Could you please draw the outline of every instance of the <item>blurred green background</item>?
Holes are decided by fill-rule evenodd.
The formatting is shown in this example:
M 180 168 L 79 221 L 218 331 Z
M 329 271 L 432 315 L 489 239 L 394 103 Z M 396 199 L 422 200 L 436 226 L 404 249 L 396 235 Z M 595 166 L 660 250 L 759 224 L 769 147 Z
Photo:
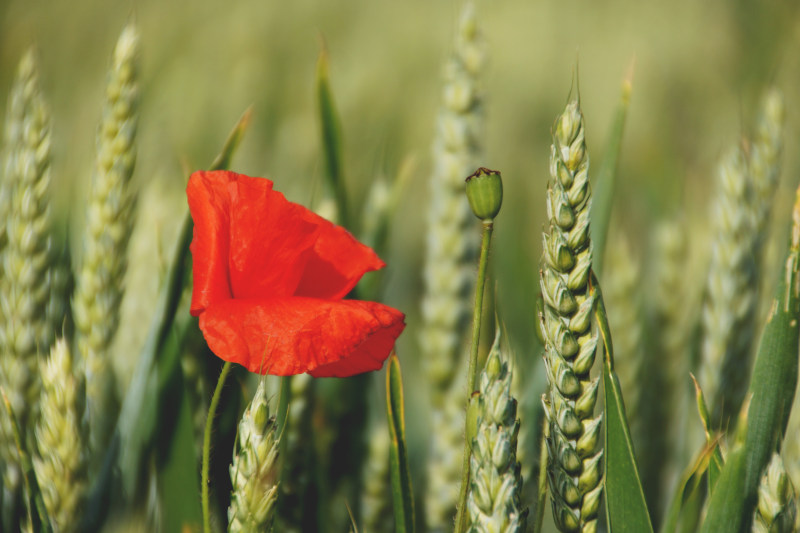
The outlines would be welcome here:
M 132 256 L 120 335 L 117 368 L 123 386 L 130 376 L 149 321 L 161 273 L 185 209 L 184 188 L 188 172 L 208 165 L 241 112 L 252 103 L 255 115 L 232 167 L 240 173 L 270 177 L 289 199 L 308 205 L 322 194 L 323 164 L 313 85 L 316 59 L 324 41 L 330 55 L 330 75 L 344 133 L 344 172 L 351 203 L 360 208 L 372 181 L 379 176 L 394 176 L 409 157 L 416 163 L 392 227 L 384 301 L 408 313 L 409 327 L 398 348 L 407 376 L 407 389 L 415 391 L 417 331 L 432 139 L 440 99 L 442 67 L 451 50 L 460 1 L 367 2 L 159 1 L 122 2 L 5 0 L 0 6 L 0 106 L 4 106 L 18 60 L 27 46 L 37 46 L 43 91 L 52 111 L 53 139 L 52 191 L 54 214 L 76 241 L 80 237 L 93 162 L 95 132 L 100 119 L 106 74 L 115 41 L 126 22 L 134 18 L 141 33 L 141 109 L 135 182 L 141 191 L 137 229 L 131 244 Z M 671 2 L 478 0 L 477 8 L 490 59 L 484 85 L 486 96 L 485 166 L 503 171 L 506 199 L 496 225 L 493 264 L 498 306 L 518 358 L 539 365 L 540 355 L 533 328 L 552 122 L 578 83 L 587 127 L 587 141 L 594 168 L 599 168 L 623 78 L 633 70 L 633 91 L 620 162 L 611 235 L 624 233 L 632 242 L 635 257 L 645 260 L 651 229 L 658 220 L 681 213 L 692 233 L 696 269 L 686 275 L 704 277 L 704 236 L 717 160 L 751 128 L 758 96 L 771 83 L 783 89 L 787 102 L 787 123 L 783 170 L 775 214 L 781 244 L 799 167 L 800 112 L 795 104 L 800 80 L 800 20 L 796 1 L 676 0 Z M 411 408 L 409 425 L 418 427 Z

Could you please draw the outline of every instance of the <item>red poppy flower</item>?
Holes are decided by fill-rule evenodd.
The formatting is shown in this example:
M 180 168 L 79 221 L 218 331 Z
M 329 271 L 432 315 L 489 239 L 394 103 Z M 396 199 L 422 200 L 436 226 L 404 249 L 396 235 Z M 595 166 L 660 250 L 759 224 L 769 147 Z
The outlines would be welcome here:
M 379 369 L 405 326 L 403 313 L 379 303 L 342 299 L 365 273 L 386 266 L 370 248 L 358 242 L 351 234 L 274 191 L 271 180 L 250 177 L 226 171 L 199 172 L 191 176 L 187 189 L 188 200 L 194 223 L 192 247 L 194 280 L 191 308 L 192 315 L 199 316 L 199 325 L 211 350 L 223 359 L 241 364 L 253 372 L 285 376 L 308 372 L 314 377 L 347 376 Z

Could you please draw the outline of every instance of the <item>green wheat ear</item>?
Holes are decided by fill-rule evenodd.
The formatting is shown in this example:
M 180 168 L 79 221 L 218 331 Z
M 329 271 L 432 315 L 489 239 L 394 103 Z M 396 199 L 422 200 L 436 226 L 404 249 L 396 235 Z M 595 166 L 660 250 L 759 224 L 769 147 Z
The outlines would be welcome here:
M 589 158 L 586 150 L 584 123 L 578 100 L 573 100 L 555 121 L 550 161 L 551 179 L 547 195 L 548 231 L 543 234 L 543 256 L 540 282 L 544 305 L 540 318 L 545 342 L 544 358 L 549 388 L 543 399 L 546 420 L 545 433 L 548 449 L 548 480 L 555 522 L 560 531 L 591 533 L 597 531 L 597 517 L 602 489 L 602 450 L 598 450 L 600 442 L 602 415 L 593 417 L 598 391 L 598 378 L 591 379 L 589 374 L 594 362 L 598 338 L 591 325 L 594 297 L 589 290 L 592 250 L 589 234 L 589 217 L 591 197 L 588 175 Z
M 54 344 L 49 358 L 41 366 L 42 385 L 41 408 L 41 417 L 35 431 L 37 452 L 33 460 L 36 476 L 40 483 L 44 503 L 50 518 L 57 531 L 67 533 L 80 531 L 79 527 L 88 492 L 87 446 L 88 442 L 83 422 L 85 394 L 83 374 L 75 371 L 72 357 L 67 343 L 62 338 Z
M 522 481 L 516 455 L 519 424 L 517 417 L 517 401 L 511 395 L 511 384 L 512 374 L 507 355 L 500 348 L 499 329 L 479 381 L 479 395 L 473 396 L 471 402 L 477 402 L 477 430 L 472 445 L 470 461 L 470 484 L 467 502 L 470 532 L 521 532 L 525 530 L 527 511 L 522 509 L 521 499 Z
M 268 398 L 263 377 L 259 382 L 255 395 L 246 410 L 239 424 L 237 444 L 230 470 L 232 485 L 231 503 L 228 512 L 228 532 L 268 531 L 273 521 L 278 494 L 279 472 L 278 464 L 279 438 L 275 433 L 275 418 L 269 415 Z
M 97 157 L 89 201 L 81 267 L 77 277 L 73 305 L 78 353 L 86 369 L 87 391 L 87 408 L 90 425 L 92 450 L 103 449 L 117 415 L 117 399 L 115 395 L 114 379 L 108 349 L 118 325 L 120 304 L 123 293 L 128 238 L 132 230 L 135 195 L 130 186 L 136 153 L 134 142 L 137 128 L 138 87 L 136 65 L 139 42 L 138 33 L 133 25 L 128 25 L 121 34 L 114 52 L 106 93 L 107 98 L 97 139 Z
M 5 128 L 5 175 L 0 189 L 3 230 L 0 234 L 0 348 L 0 383 L 6 391 L 23 433 L 29 431 L 36 416 L 40 384 L 38 377 L 38 353 L 47 353 L 51 331 L 45 314 L 50 295 L 50 268 L 51 260 L 50 216 L 47 198 L 50 180 L 50 130 L 48 113 L 40 91 L 35 55 L 30 49 L 21 59 L 10 96 Z M 3 505 L 6 516 L 14 516 L 21 479 L 20 469 L 8 419 L 0 416 L 0 432 L 3 436 L 0 448 L 0 463 L 5 463 Z

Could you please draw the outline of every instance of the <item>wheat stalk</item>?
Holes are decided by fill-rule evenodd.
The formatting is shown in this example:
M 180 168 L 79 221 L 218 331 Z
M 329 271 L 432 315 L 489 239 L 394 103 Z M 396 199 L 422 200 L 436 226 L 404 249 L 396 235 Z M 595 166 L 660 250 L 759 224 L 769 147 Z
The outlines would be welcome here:
M 269 416 L 268 400 L 264 379 L 260 379 L 256 392 L 239 423 L 237 445 L 230 471 L 232 486 L 231 504 L 228 510 L 228 532 L 241 532 L 266 531 L 270 529 L 275 513 L 275 506 L 278 494 L 279 470 L 278 466 L 279 438 L 275 433 L 275 419 Z
M 136 62 L 139 38 L 134 25 L 128 25 L 121 33 L 115 49 L 106 92 L 107 99 L 97 140 L 97 157 L 89 201 L 81 270 L 77 276 L 73 307 L 76 330 L 76 343 L 80 357 L 86 369 L 87 389 L 87 408 L 90 424 L 92 450 L 102 449 L 109 435 L 116 416 L 117 402 L 108 348 L 118 325 L 126 262 L 127 243 L 132 230 L 135 196 L 129 184 L 133 170 L 136 152 L 134 142 L 137 126 L 138 87 L 136 73 Z
M 589 217 L 591 197 L 588 175 L 589 158 L 586 150 L 583 116 L 577 99 L 570 102 L 555 122 L 550 161 L 551 180 L 547 196 L 548 230 L 543 237 L 543 256 L 540 282 L 544 305 L 540 320 L 545 342 L 544 358 L 549 387 L 542 400 L 546 419 L 545 432 L 548 448 L 548 480 L 556 525 L 563 532 L 594 532 L 597 528 L 597 515 L 602 487 L 602 450 L 598 450 L 602 415 L 593 416 L 599 382 L 589 376 L 595 356 L 598 337 L 591 325 L 594 297 L 588 289 L 592 252 L 589 236 Z
M 78 531 L 88 491 L 86 444 L 88 440 L 82 420 L 85 397 L 84 381 L 81 373 L 76 373 L 67 343 L 62 338 L 54 344 L 49 358 L 41 366 L 42 387 L 41 416 L 35 431 L 38 454 L 32 459 L 48 514 L 56 530 L 65 533 Z
M 5 132 L 5 175 L 3 186 L 6 198 L 7 216 L 0 222 L 5 226 L 4 245 L 1 252 L 3 276 L 0 280 L 0 371 L 0 384 L 4 387 L 21 428 L 25 432 L 36 415 L 35 410 L 39 394 L 38 353 L 49 349 L 48 340 L 52 334 L 45 314 L 50 294 L 49 268 L 51 260 L 50 215 L 47 199 L 50 180 L 50 133 L 48 113 L 39 88 L 37 67 L 33 51 L 29 50 L 21 59 L 10 95 Z M 3 439 L 0 461 L 6 465 L 3 477 L 5 489 L 4 505 L 6 516 L 15 514 L 16 497 L 20 484 L 19 462 L 7 418 L 2 416 L 0 423 Z
M 525 530 L 527 511 L 523 510 L 521 502 L 522 481 L 516 456 L 519 421 L 516 417 L 517 411 L 517 401 L 511 395 L 511 379 L 512 373 L 506 354 L 500 349 L 498 333 L 479 380 L 479 395 L 473 396 L 471 402 L 477 402 L 477 423 L 476 436 L 472 442 L 470 461 L 470 484 L 467 499 L 467 509 L 469 521 L 469 531 L 485 533 L 520 532 Z

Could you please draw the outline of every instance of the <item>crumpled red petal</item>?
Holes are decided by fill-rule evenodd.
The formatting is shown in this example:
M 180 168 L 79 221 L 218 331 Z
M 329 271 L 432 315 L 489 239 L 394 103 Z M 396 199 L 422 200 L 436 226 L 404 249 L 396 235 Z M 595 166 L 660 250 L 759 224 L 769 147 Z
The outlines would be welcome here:
M 222 359 L 243 365 L 251 372 L 276 375 L 292 375 L 307 372 L 316 377 L 343 377 L 379 369 L 390 353 L 396 339 L 405 327 L 404 314 L 380 303 L 350 300 L 334 301 L 300 297 L 264 300 L 227 300 L 212 303 L 200 317 L 200 327 L 211 350 Z
M 193 259 L 193 287 L 191 307 L 191 315 L 198 316 L 211 302 L 229 299 L 232 295 L 228 274 L 229 239 L 230 235 L 227 229 L 229 225 L 230 200 L 227 194 L 221 194 L 220 189 L 226 187 L 228 182 L 227 178 L 217 173 L 207 172 L 196 172 L 191 177 L 187 186 L 187 197 L 194 225 L 193 240 L 190 247 Z
M 365 272 L 382 268 L 384 264 L 370 248 L 357 241 L 351 234 L 301 206 L 290 202 L 280 193 L 272 189 L 272 181 L 262 178 L 255 178 L 226 171 L 200 172 L 193 173 L 187 188 L 190 208 L 195 224 L 192 252 L 194 260 L 194 287 L 191 311 L 196 317 L 213 302 L 228 298 L 278 298 L 293 295 L 329 299 L 341 299 L 353 288 Z

